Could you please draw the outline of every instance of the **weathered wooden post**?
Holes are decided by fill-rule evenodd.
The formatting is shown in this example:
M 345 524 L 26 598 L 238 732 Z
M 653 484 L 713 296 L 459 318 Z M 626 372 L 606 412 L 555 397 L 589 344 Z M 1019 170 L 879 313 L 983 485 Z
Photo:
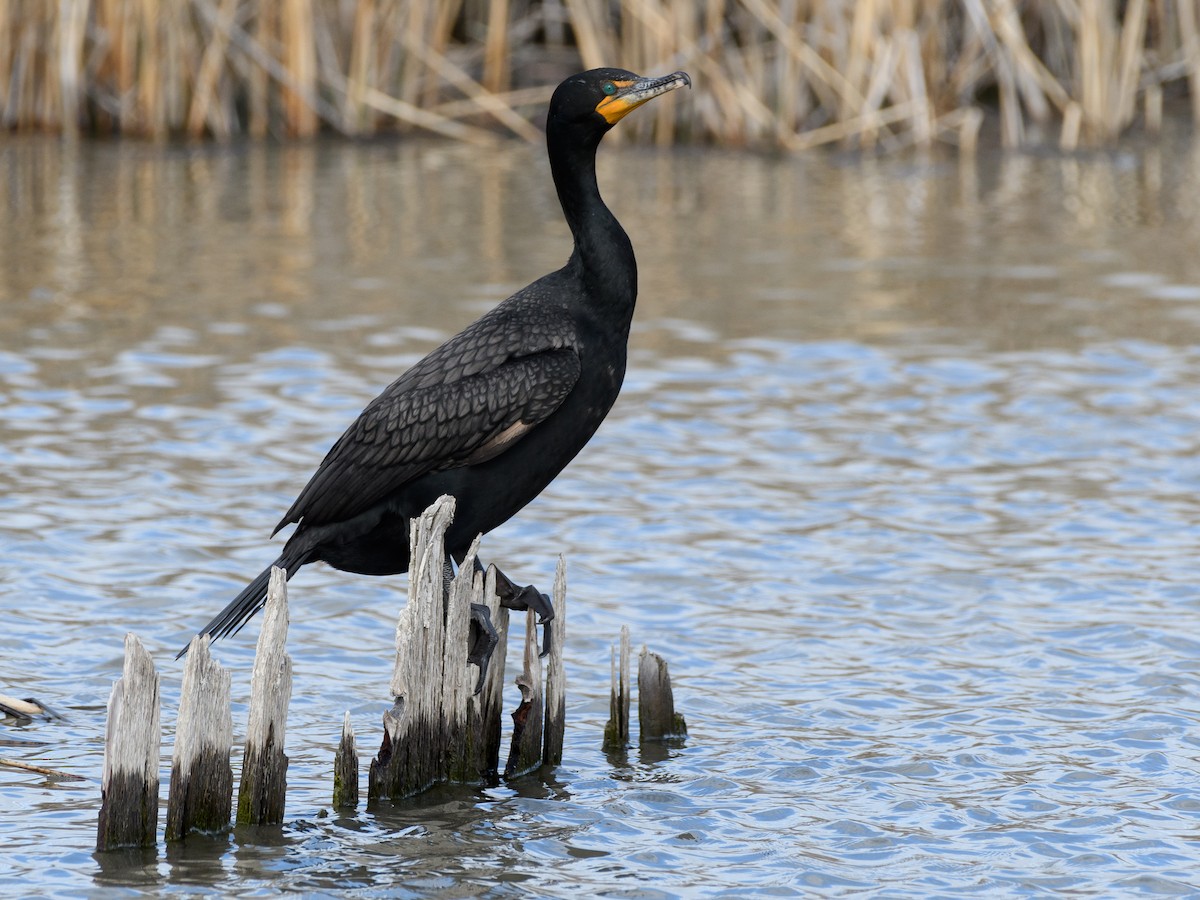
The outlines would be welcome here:
M 470 700 L 471 732 L 476 738 L 478 767 L 484 782 L 492 782 L 497 778 L 502 740 L 503 697 L 506 671 L 510 610 L 501 606 L 496 589 L 497 570 L 495 566 L 489 566 L 483 583 L 482 594 L 477 600 L 488 608 L 497 640 L 481 692 Z
M 345 712 L 341 739 L 335 757 L 334 769 L 333 806 L 340 809 L 352 809 L 356 807 L 359 799 L 359 768 L 355 738 L 349 711 Z
M 229 825 L 232 800 L 233 780 L 230 753 L 233 741 L 230 690 L 231 674 L 212 658 L 209 649 L 209 636 L 203 635 L 192 638 L 185 665 L 173 755 L 165 837 L 169 841 L 183 838 L 190 830 L 219 831 Z
M 549 655 L 547 670 L 545 704 L 544 736 L 542 764 L 554 766 L 561 765 L 565 732 L 565 671 L 563 663 L 563 653 L 565 649 L 567 601 L 566 596 L 566 566 L 564 558 L 560 555 L 557 564 L 553 592 L 553 606 L 555 613 L 550 630 L 551 651 Z
M 97 851 L 105 851 L 125 847 L 152 847 L 156 845 L 159 792 L 160 724 L 159 678 L 151 658 L 135 635 L 126 634 L 123 674 L 114 684 L 109 701 L 102 783 L 102 799 L 97 832 Z
M 629 745 L 630 675 L 630 640 L 628 626 L 622 626 L 620 641 L 620 666 L 618 674 L 615 650 L 610 656 L 611 683 L 610 704 L 610 718 L 604 730 L 603 749 L 608 752 L 621 752 Z
M 509 611 L 498 604 L 495 567 L 481 573 L 476 565 L 479 541 L 474 542 L 456 575 L 450 578 L 443 541 L 454 514 L 454 498 L 442 497 L 412 524 L 408 602 L 398 619 L 396 665 L 391 686 L 395 703 L 384 715 L 385 732 L 379 753 L 372 762 L 368 782 L 368 801 L 413 795 L 438 782 L 487 782 L 496 777 L 501 743 L 501 721 Z M 561 762 L 565 702 L 561 655 L 565 637 L 565 566 L 560 559 L 555 585 L 556 618 L 552 623 L 551 671 L 553 675 L 546 706 L 543 702 L 543 683 L 536 639 L 536 619 L 529 613 L 523 673 L 517 680 L 524 698 L 515 716 L 514 744 L 504 774 L 509 778 L 537 767 L 545 758 Z M 466 659 L 473 607 L 487 606 L 497 639 L 479 694 L 475 694 L 474 668 Z M 543 716 L 558 728 L 543 736 Z
M 658 654 L 648 651 L 644 645 L 639 658 L 638 685 L 639 742 L 656 741 L 685 737 L 687 733 L 684 717 L 675 711 L 673 694 L 666 660 Z
M 512 714 L 513 728 L 510 751 L 504 774 L 506 779 L 525 774 L 540 766 L 543 743 L 543 729 L 544 709 L 542 667 L 537 642 L 537 616 L 531 608 L 526 614 L 526 627 L 522 673 L 515 679 L 523 697 L 518 707 Z
M 288 759 L 284 752 L 287 711 L 292 689 L 292 664 L 285 648 L 288 625 L 286 573 L 276 566 L 272 571 L 252 676 L 249 718 L 238 801 L 237 824 L 277 824 L 282 823 L 285 801 Z
M 455 498 L 444 495 L 413 522 L 411 533 L 408 601 L 397 623 L 396 663 L 390 689 L 396 702 L 384 715 L 385 733 L 380 751 L 371 764 L 368 781 L 368 800 L 395 799 L 415 794 L 442 780 L 473 781 L 486 777 L 479 747 L 487 742 L 477 729 L 473 734 L 468 728 L 473 721 L 479 727 L 490 691 L 485 686 L 483 702 L 473 697 L 475 680 L 467 660 L 471 604 L 483 602 L 484 577 L 474 569 L 479 539 L 475 541 L 455 576 L 447 585 L 444 535 L 453 519 Z M 489 666 L 503 669 L 504 655 L 498 645 Z M 478 704 L 480 716 L 468 714 L 472 703 Z

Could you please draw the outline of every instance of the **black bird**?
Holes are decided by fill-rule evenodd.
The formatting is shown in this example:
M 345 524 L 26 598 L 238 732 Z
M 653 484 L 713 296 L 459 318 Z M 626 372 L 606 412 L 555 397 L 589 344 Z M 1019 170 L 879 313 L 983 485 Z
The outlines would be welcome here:
M 547 146 L 553 179 L 575 246 L 565 266 L 524 287 L 422 359 L 371 401 L 331 449 L 271 536 L 290 523 L 299 523 L 274 565 L 285 569 L 289 579 L 302 565 L 319 560 L 345 571 L 374 575 L 404 574 L 409 566 L 409 523 L 443 493 L 457 498 L 456 515 L 446 535 L 447 552 L 460 565 L 475 537 L 499 526 L 535 498 L 582 449 L 615 403 L 625 374 L 628 336 L 636 298 L 636 262 L 629 238 L 600 196 L 594 161 L 601 138 L 626 114 L 654 97 L 691 83 L 686 72 L 648 79 L 620 69 L 600 68 L 574 75 L 555 88 L 547 120 Z M 235 632 L 265 604 L 270 566 L 199 632 L 215 639 Z M 507 607 L 536 609 L 545 622 L 553 615 L 548 599 L 531 586 L 520 588 L 498 574 L 499 590 Z

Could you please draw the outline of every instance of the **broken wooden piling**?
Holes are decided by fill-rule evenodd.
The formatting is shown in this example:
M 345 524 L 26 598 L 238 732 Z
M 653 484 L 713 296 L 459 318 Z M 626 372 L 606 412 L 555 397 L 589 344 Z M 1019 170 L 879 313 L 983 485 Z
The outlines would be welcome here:
M 384 713 L 384 735 L 379 753 L 370 765 L 367 800 L 396 799 L 416 794 L 442 781 L 471 782 L 484 780 L 496 764 L 483 756 L 491 728 L 487 719 L 500 713 L 493 682 L 496 668 L 502 674 L 505 660 L 502 642 L 493 650 L 487 679 L 479 696 L 474 694 L 478 668 L 467 661 L 472 603 L 485 604 L 484 590 L 488 577 L 476 570 L 477 538 L 450 583 L 443 536 L 454 518 L 455 498 L 444 495 L 418 518 L 411 529 L 408 602 L 398 617 L 396 636 L 396 662 L 391 684 L 394 706 Z
M 391 685 L 394 704 L 384 715 L 385 732 L 380 752 L 370 765 L 368 800 L 411 796 L 439 782 L 492 783 L 498 778 L 509 610 L 499 604 L 496 569 L 477 566 L 478 537 L 455 575 L 448 567 L 443 538 L 453 518 L 454 498 L 443 497 L 413 523 L 408 602 L 397 625 L 396 662 Z M 232 799 L 230 674 L 212 659 L 207 635 L 191 642 L 184 673 L 168 800 L 166 840 L 177 841 L 192 831 L 220 831 L 228 826 Z M 128 635 L 123 673 L 111 698 L 97 849 L 155 845 L 157 818 L 160 727 L 158 677 L 150 658 L 134 635 Z M 284 813 L 288 759 L 284 752 L 287 708 L 292 691 L 292 664 L 285 647 L 288 625 L 286 572 L 273 568 L 251 680 L 248 726 L 236 809 L 238 825 L 280 824 Z M 505 775 L 512 778 L 562 760 L 566 683 L 561 656 L 565 645 L 566 590 L 565 561 L 558 559 L 545 679 L 534 612 L 527 612 L 522 671 L 516 682 L 522 694 Z M 353 728 L 347 711 L 335 764 L 333 806 L 352 810 L 358 802 L 358 765 Z M 497 641 L 484 678 L 478 677 L 481 626 L 488 616 Z
M 686 723 L 683 716 L 675 710 L 673 692 L 666 660 L 661 655 L 649 651 L 644 645 L 639 658 L 638 681 L 639 742 L 657 741 L 681 738 L 687 735 Z
M 547 668 L 545 702 L 544 737 L 542 760 L 543 765 L 557 766 L 562 762 L 565 727 L 565 694 L 566 682 L 563 655 L 566 633 L 567 598 L 566 593 L 566 560 L 560 555 L 558 559 L 553 590 L 553 606 L 555 617 L 550 624 L 550 638 L 551 648 Z
M 355 738 L 349 711 L 345 711 L 342 733 L 338 748 L 335 755 L 332 805 L 338 809 L 354 809 L 357 805 L 359 797 L 359 768 Z
M 531 772 L 540 766 L 542 756 L 543 738 L 544 702 L 541 659 L 537 642 L 537 615 L 531 608 L 526 614 L 526 625 L 522 672 L 516 677 L 516 684 L 520 690 L 522 698 L 518 707 L 512 714 L 513 728 L 510 751 L 504 772 L 506 780 Z
M 683 738 L 687 732 L 684 717 L 675 710 L 673 693 L 666 661 L 661 655 L 651 652 L 643 645 L 639 660 L 638 677 L 638 708 L 639 742 L 643 743 Z M 618 669 L 616 648 L 612 650 L 610 661 L 612 682 L 610 698 L 610 718 L 604 730 L 603 750 L 612 754 L 624 751 L 630 743 L 630 640 L 628 626 L 622 626 L 621 631 Z
M 441 498 L 412 524 L 408 601 L 397 622 L 396 663 L 391 686 L 394 705 L 384 713 L 384 733 L 380 751 L 371 764 L 368 782 L 368 802 L 412 796 L 439 782 L 488 783 L 496 777 L 499 764 L 502 701 L 509 613 L 497 600 L 495 567 L 480 571 L 476 563 L 479 542 L 477 538 L 454 576 L 449 578 L 443 538 L 454 517 L 454 498 Z M 563 721 L 562 645 L 565 640 L 564 615 L 556 614 L 549 663 L 558 680 L 553 695 L 554 710 L 548 715 L 544 706 L 542 668 L 537 646 L 535 617 L 529 613 L 523 671 L 517 680 L 524 699 L 514 716 L 514 742 L 504 774 L 509 778 L 538 767 L 549 750 L 561 761 L 561 733 L 544 736 L 543 720 Z M 497 641 L 479 692 L 475 693 L 478 669 L 467 658 L 473 606 L 487 609 Z M 554 607 L 565 609 L 565 568 L 560 561 Z
M 618 671 L 617 652 L 614 648 L 610 653 L 611 690 L 610 695 L 610 717 L 604 731 L 603 748 L 606 752 L 618 752 L 623 750 L 629 745 L 630 691 L 630 640 L 628 626 L 622 626 L 620 636 L 619 667 Z
M 155 847 L 159 799 L 160 719 L 159 678 L 151 658 L 135 635 L 126 634 L 123 675 L 114 683 L 108 705 L 108 717 L 102 780 L 102 799 L 97 832 L 97 851 L 104 851 L 127 847 Z
M 232 802 L 233 778 L 230 756 L 232 745 L 231 674 L 211 657 L 208 635 L 198 635 L 191 640 L 184 670 L 172 763 L 165 835 L 167 841 L 182 839 L 190 830 L 209 832 L 220 831 L 229 825 Z
M 288 759 L 284 752 L 287 711 L 292 689 L 292 661 L 285 648 L 288 623 L 286 572 L 278 567 L 272 567 L 271 575 L 252 675 L 249 717 L 238 798 L 237 824 L 280 824 L 283 819 Z

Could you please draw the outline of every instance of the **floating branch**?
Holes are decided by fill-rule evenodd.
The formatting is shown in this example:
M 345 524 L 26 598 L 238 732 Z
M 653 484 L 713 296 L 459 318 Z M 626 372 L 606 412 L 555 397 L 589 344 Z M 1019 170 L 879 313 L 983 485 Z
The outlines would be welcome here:
M 277 824 L 282 823 L 285 801 L 288 759 L 284 752 L 287 710 L 292 688 L 292 662 L 285 649 L 288 621 L 286 573 L 278 567 L 272 567 L 262 626 L 257 645 L 255 663 L 252 675 L 249 718 L 238 801 L 237 824 Z
M 232 745 L 231 674 L 210 656 L 208 635 L 198 635 L 191 640 L 185 665 L 173 756 L 165 836 L 167 841 L 181 839 L 191 830 L 214 832 L 229 826 L 234 778 L 229 756 Z
M 0 766 L 32 772 L 63 780 L 81 781 L 86 780 L 81 776 L 17 760 L 5 758 L 0 758 Z
M 12 716 L 19 719 L 27 721 L 37 718 L 43 718 L 56 719 L 61 717 L 47 706 L 33 698 L 20 699 L 6 695 L 0 693 L 0 714 Z
M 135 635 L 126 634 L 123 674 L 114 684 L 108 704 L 108 717 L 102 780 L 102 798 L 97 835 L 97 851 L 105 851 L 125 847 L 153 847 L 156 843 L 159 791 L 160 717 L 159 678 L 151 658 Z

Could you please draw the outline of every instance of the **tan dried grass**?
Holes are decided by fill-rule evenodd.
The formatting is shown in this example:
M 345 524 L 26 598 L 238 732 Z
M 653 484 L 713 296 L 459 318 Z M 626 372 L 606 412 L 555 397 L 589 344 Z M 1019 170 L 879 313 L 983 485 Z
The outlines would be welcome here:
M 1029 3 L 997 0 L 473 0 L 0 0 L 0 124 L 10 129 L 109 132 L 152 137 L 257 135 L 309 137 L 322 128 L 357 136 L 410 127 L 477 142 L 497 126 L 530 141 L 538 139 L 534 121 L 553 84 L 571 69 L 611 64 L 656 74 L 680 67 L 693 73 L 695 92 L 660 104 L 621 131 L 633 139 L 801 149 L 831 142 L 887 147 L 943 141 L 974 147 L 985 108 L 995 108 L 1003 144 L 1019 145 L 1055 126 L 1062 147 L 1112 141 L 1141 119 L 1152 134 L 1161 126 L 1164 96 L 1189 94 L 1193 116 L 1200 122 L 1200 14 L 1195 0 L 1059 0 Z

